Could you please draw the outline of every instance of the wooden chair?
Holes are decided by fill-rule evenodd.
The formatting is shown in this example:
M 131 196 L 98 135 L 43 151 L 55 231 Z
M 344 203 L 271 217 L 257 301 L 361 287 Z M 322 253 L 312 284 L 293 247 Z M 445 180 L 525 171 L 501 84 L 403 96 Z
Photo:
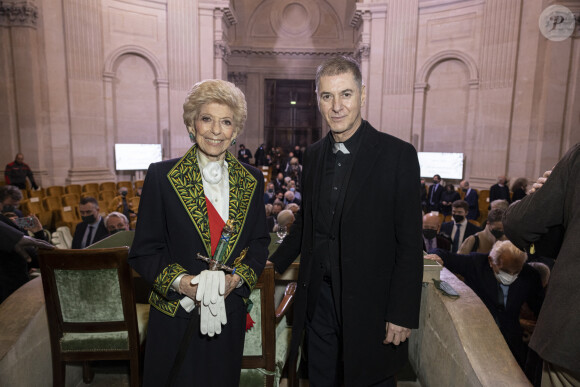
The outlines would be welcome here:
M 116 192 L 116 186 L 115 182 L 104 182 L 99 184 L 99 191 L 111 191 Z
M 97 183 L 87 183 L 82 186 L 82 192 L 98 192 L 99 190 L 99 184 Z
M 481 228 L 481 223 L 478 222 L 478 221 L 471 219 L 467 220 L 472 224 L 480 228 Z
M 100 191 L 98 200 L 105 202 L 106 204 L 105 208 L 108 208 L 109 204 L 117 195 L 118 194 L 114 191 L 112 190 L 109 190 L 105 191 Z
M 71 184 L 66 186 L 65 187 L 65 193 L 69 194 L 74 193 L 80 196 L 82 191 L 82 186 L 79 184 Z
M 274 386 L 274 378 L 280 378 L 285 363 L 288 356 L 289 350 L 291 328 L 287 327 L 285 320 L 282 326 L 277 326 L 289 310 L 292 304 L 296 286 L 295 282 L 289 284 L 284 297 L 277 309 L 275 308 L 274 293 L 274 269 L 272 264 L 267 264 L 250 296 L 253 305 L 250 315 L 255 322 L 255 326 L 246 332 L 244 351 L 244 355 L 242 359 L 242 374 L 239 386 L 245 387 L 254 386 Z M 289 372 L 289 385 L 293 387 L 296 380 L 293 373 Z M 277 359 L 277 353 L 282 353 L 281 358 Z M 283 346 L 287 347 L 281 350 Z
M 59 197 L 65 193 L 64 188 L 65 187 L 59 186 L 51 186 L 47 188 L 46 189 L 46 195 L 49 196 L 55 196 Z
M 126 199 L 129 205 L 130 203 L 131 209 L 135 214 L 138 214 L 138 210 L 140 202 L 140 197 L 136 196 Z
M 46 189 L 42 188 L 38 190 L 33 190 L 29 189 L 28 192 L 28 197 L 31 198 L 35 197 L 42 198 L 45 196 L 45 190 Z
M 134 182 L 134 186 L 135 190 L 136 190 L 143 187 L 144 183 L 144 180 L 137 180 Z
M 107 249 L 59 250 L 46 250 L 39 252 L 39 256 L 50 336 L 53 371 L 53 386 L 63 386 L 65 381 L 65 362 L 83 362 L 83 381 L 90 384 L 94 375 L 90 367 L 90 361 L 99 360 L 130 360 L 130 385 L 136 387 L 140 385 L 140 361 L 148 320 L 149 306 L 143 304 L 135 305 L 132 272 L 127 262 L 129 247 Z
M 81 198 L 88 197 L 92 197 L 98 200 L 99 194 L 97 191 L 86 191 L 81 193 Z

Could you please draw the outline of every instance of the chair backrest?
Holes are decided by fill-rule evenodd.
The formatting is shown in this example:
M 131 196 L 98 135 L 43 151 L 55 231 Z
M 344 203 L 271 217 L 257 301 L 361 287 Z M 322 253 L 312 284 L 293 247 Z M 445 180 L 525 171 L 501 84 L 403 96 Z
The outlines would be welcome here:
M 80 184 L 72 184 L 65 186 L 65 193 L 70 194 L 70 193 L 74 193 L 80 196 L 82 191 L 82 188 Z
M 245 345 L 241 368 L 246 369 L 261 368 L 273 373 L 275 372 L 276 350 L 276 317 L 274 301 L 274 270 L 272 264 L 268 264 L 264 269 L 255 287 L 250 296 L 253 306 L 250 314 L 255 322 L 255 326 L 246 332 L 245 343 L 252 343 L 251 348 L 247 345 Z M 273 381 L 273 375 L 268 377 Z M 271 385 L 269 379 L 267 384 Z
M 97 183 L 87 183 L 82 186 L 82 192 L 98 192 L 99 190 L 99 184 Z
M 131 210 L 135 212 L 137 215 L 140 202 L 140 197 L 136 196 L 135 196 L 128 199 L 128 202 L 131 203 Z
M 110 359 L 128 357 L 130 353 L 139 353 L 139 335 L 132 281 L 132 273 L 127 261 L 129 247 L 89 250 L 48 250 L 38 251 L 50 334 L 52 355 L 65 361 L 101 359 L 107 359 L 106 352 L 111 351 Z M 90 334 L 85 340 L 79 339 L 83 333 Z
M 135 190 L 139 189 L 137 188 L 142 188 L 144 184 L 144 180 L 136 180 L 134 183 Z
M 61 198 L 56 196 L 48 196 L 44 198 L 43 197 L 43 202 L 44 208 L 48 211 L 56 211 L 62 209 L 62 205 Z
M 61 198 L 63 206 L 78 206 L 80 201 L 80 195 L 75 193 L 71 193 L 69 194 L 65 194 L 61 196 Z
M 99 200 L 100 200 L 106 203 L 105 209 L 106 208 L 108 208 L 108 206 L 112 199 L 116 197 L 117 195 L 117 193 L 113 190 L 106 190 L 104 191 L 100 191 L 99 194 Z
M 28 192 L 28 197 L 31 198 L 35 197 L 42 198 L 45 196 L 45 190 L 46 189 L 42 188 L 38 190 L 33 190 L 29 189 Z M 27 181 L 28 183 L 28 180 Z
M 47 188 L 46 189 L 46 195 L 49 196 L 56 196 L 58 197 L 64 194 L 65 192 L 64 187 L 62 186 L 51 186 Z
M 104 182 L 99 184 L 99 191 L 111 191 L 116 192 L 116 183 L 114 182 Z
M 99 193 L 96 191 L 86 191 L 81 193 L 81 198 L 88 197 L 92 197 L 98 200 L 99 196 Z

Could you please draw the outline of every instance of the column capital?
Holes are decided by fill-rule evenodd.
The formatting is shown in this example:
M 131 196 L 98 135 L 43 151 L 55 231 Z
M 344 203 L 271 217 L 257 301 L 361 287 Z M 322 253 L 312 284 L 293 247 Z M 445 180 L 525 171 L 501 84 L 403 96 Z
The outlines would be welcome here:
M 38 9 L 35 3 L 31 1 L 18 1 L 6 2 L 0 1 L 0 26 L 9 27 L 30 27 L 37 28 Z

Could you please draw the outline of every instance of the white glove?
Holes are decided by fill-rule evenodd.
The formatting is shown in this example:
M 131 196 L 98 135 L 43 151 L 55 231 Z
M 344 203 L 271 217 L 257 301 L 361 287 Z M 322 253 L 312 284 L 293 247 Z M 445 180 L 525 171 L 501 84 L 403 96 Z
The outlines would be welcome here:
M 196 296 L 196 300 L 200 302 L 200 332 L 205 335 L 212 337 L 216 334 L 221 334 L 221 325 L 227 323 L 227 317 L 225 309 L 224 295 L 225 291 L 225 275 L 223 271 L 213 271 L 205 270 L 191 280 L 191 285 L 198 285 Z

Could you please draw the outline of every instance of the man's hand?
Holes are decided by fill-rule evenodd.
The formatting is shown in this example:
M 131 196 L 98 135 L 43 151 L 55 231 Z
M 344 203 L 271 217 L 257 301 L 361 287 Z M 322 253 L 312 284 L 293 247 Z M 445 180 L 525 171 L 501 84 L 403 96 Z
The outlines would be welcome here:
M 386 344 L 391 344 L 398 345 L 403 342 L 409 337 L 411 333 L 411 329 L 407 328 L 388 322 L 386 322 L 386 337 L 383 343 Z
M 444 266 L 444 262 L 443 261 L 438 255 L 434 254 L 427 254 L 422 258 L 432 260 L 437 262 L 443 266 Z
M 14 246 L 13 250 L 19 255 L 27 262 L 31 262 L 31 258 L 25 248 L 33 247 L 31 248 L 54 249 L 54 246 L 44 241 L 40 240 L 27 236 L 23 236 L 21 240 L 17 242 Z
M 35 214 L 30 214 L 29 217 L 32 218 L 33 222 L 33 226 L 31 227 L 25 227 L 24 229 L 32 232 L 35 233 L 42 230 L 43 228 L 41 223 Z
M 544 172 L 543 176 L 538 178 L 538 179 L 533 185 L 532 189 L 530 189 L 529 193 L 532 193 L 536 191 L 542 187 L 545 183 L 550 175 L 552 171 L 551 170 L 547 170 L 549 171 Z
M 198 285 L 192 285 L 191 282 L 195 276 L 191 275 L 185 275 L 181 278 L 179 286 L 179 293 L 187 296 L 193 300 L 195 300 L 197 291 Z

